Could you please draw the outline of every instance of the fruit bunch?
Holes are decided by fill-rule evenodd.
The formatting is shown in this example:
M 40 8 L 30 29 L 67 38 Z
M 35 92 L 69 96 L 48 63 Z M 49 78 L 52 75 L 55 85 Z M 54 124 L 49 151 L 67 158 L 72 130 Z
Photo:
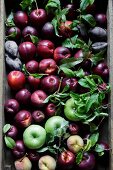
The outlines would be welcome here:
M 110 148 L 106 141 L 102 141 L 102 135 L 101 130 L 107 120 L 109 103 L 108 102 L 108 95 L 110 90 L 109 83 L 109 70 L 106 62 L 107 48 L 107 27 L 106 8 L 98 12 L 98 7 L 99 1 L 87 0 L 76 1 L 72 0 L 64 1 L 66 0 L 18 0 L 15 5 L 15 1 L 11 0 L 8 11 L 8 16 L 5 23 L 6 27 L 5 56 L 8 86 L 10 87 L 11 98 L 6 100 L 4 106 L 4 110 L 6 123 L 3 128 L 4 140 L 6 145 L 14 156 L 14 165 L 16 170 L 29 170 L 33 169 L 46 170 L 55 170 L 59 169 L 70 170 L 74 169 L 81 170 L 92 170 L 98 168 L 98 163 L 105 166 L 104 162 L 108 164 L 108 157 Z M 9 4 L 7 0 L 6 6 Z

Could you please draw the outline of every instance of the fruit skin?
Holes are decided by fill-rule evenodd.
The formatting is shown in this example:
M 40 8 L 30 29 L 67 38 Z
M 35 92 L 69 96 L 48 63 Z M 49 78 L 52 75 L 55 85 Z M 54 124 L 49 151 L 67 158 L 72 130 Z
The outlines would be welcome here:
M 74 58 L 78 59 L 79 58 L 83 58 L 83 52 L 84 51 L 80 50 L 76 52 L 74 56 Z
M 25 80 L 25 76 L 22 72 L 18 71 L 12 71 L 8 74 L 7 78 L 8 84 L 12 90 L 19 90 L 23 88 L 25 84 L 26 78 Z
M 40 110 L 35 110 L 34 112 L 33 110 L 32 116 L 33 120 L 35 121 L 33 122 L 39 123 L 44 122 L 42 121 L 46 118 L 45 117 L 44 113 Z
M 29 150 L 28 153 L 28 159 L 29 157 L 30 161 L 38 163 L 36 162 L 38 161 L 40 157 L 38 153 L 34 150 Z
M 107 19 L 106 15 L 102 13 L 99 13 L 95 15 L 95 18 L 97 25 L 106 27 L 107 23 Z
M 61 61 L 62 59 L 71 57 L 71 54 L 68 48 L 67 48 L 60 46 L 61 47 L 57 47 L 54 51 L 54 59 L 57 63 Z
M 69 130 L 70 134 L 75 135 L 77 135 L 79 131 L 79 126 L 75 123 L 71 123 L 69 126 Z
M 30 104 L 30 100 L 31 94 L 29 90 L 27 89 L 21 89 L 21 90 L 17 92 L 15 97 L 18 102 L 22 105 L 29 105 Z
M 54 116 L 56 111 L 56 107 L 54 103 L 50 103 L 46 106 L 45 111 L 45 115 L 49 117 Z
M 50 94 L 51 93 L 53 93 L 58 90 L 60 81 L 59 78 L 53 75 L 48 76 L 44 77 L 41 81 L 41 88 L 46 91 L 46 92 Z
M 31 88 L 35 90 L 38 89 L 39 85 L 40 85 L 40 81 L 42 81 L 38 78 L 34 78 L 33 76 L 28 76 L 28 80 L 27 78 L 29 84 Z
M 19 53 L 21 57 L 25 62 L 29 61 L 34 58 L 34 57 L 36 53 L 36 49 L 35 45 L 31 42 L 24 42 L 19 45 L 19 50 L 18 48 L 19 52 Z
M 37 46 L 37 54 L 43 58 L 49 58 L 53 57 L 54 50 L 54 46 L 53 42 L 52 42 L 49 40 L 43 40 L 39 41 L 39 42 Z
M 65 170 L 66 168 L 66 170 L 72 168 L 75 163 L 75 154 L 74 154 L 71 152 L 67 150 L 65 151 L 64 151 L 59 155 L 58 160 L 58 166 Z
M 22 158 L 25 154 L 26 150 L 25 152 L 25 146 L 22 140 L 17 140 L 16 143 L 16 145 L 12 151 L 13 155 L 17 158 Z
M 79 170 L 93 170 L 95 166 L 96 163 L 94 155 L 91 153 L 84 153 L 83 158 L 83 159 L 79 165 L 78 164 Z
M 37 61 L 33 60 L 32 60 L 28 62 L 27 62 L 25 66 L 26 66 L 27 71 L 30 73 L 38 73 L 38 67 L 39 65 Z
M 22 35 L 25 41 L 28 41 L 32 42 L 30 35 L 33 36 L 31 35 L 36 36 L 38 35 L 38 34 L 37 30 L 33 27 L 29 26 L 27 26 L 23 29 L 22 34 Z
M 61 86 L 63 90 L 65 86 L 68 85 L 70 90 L 74 92 L 77 92 L 78 84 L 78 82 L 76 78 L 64 78 L 62 81 L 62 82 Z
M 44 59 L 40 61 L 39 66 L 39 71 L 42 73 L 52 75 L 50 74 L 55 74 L 57 70 L 57 66 L 55 61 L 53 59 L 49 58 L 48 59 Z
M 6 100 L 6 101 L 4 105 L 4 109 L 7 114 L 8 116 L 8 114 L 14 116 L 19 110 L 20 106 L 17 100 L 13 99 L 10 99 Z
M 20 39 L 21 37 L 21 30 L 17 27 L 13 27 L 9 28 L 7 32 L 7 36 L 9 36 L 9 39 L 15 40 L 16 41 Z M 13 34 L 15 34 L 15 33 L 17 34 L 13 37 L 12 33 Z M 11 35 L 12 35 L 12 36 L 11 37 Z
M 23 140 L 26 147 L 30 149 L 37 149 L 43 146 L 45 142 L 46 138 L 46 132 L 44 128 L 38 125 L 33 125 L 33 124 L 31 125 L 25 129 L 24 133 L 23 134 Z
M 74 135 L 70 136 L 67 140 L 67 146 L 70 151 L 74 153 L 76 153 L 80 151 L 83 147 L 84 146 L 84 142 L 82 138 L 78 135 Z
M 46 22 L 42 28 L 42 32 L 41 30 L 42 37 L 48 39 L 52 40 L 55 36 L 55 31 L 53 25 L 49 22 L 47 22 L 47 24 Z
M 11 125 L 10 129 L 7 131 L 6 136 L 10 137 L 14 139 L 16 139 L 18 133 L 18 129 L 15 127 L 17 126 Z
M 32 164 L 30 160 L 29 161 L 28 157 L 23 157 L 25 158 L 22 158 L 18 160 L 17 160 L 14 162 L 16 170 L 31 170 L 32 168 Z
M 45 92 L 41 90 L 39 90 L 35 91 L 33 94 L 32 92 L 31 98 L 31 102 L 33 106 L 38 107 L 42 107 L 46 104 L 44 102 L 43 104 L 44 100 L 48 97 L 47 96 Z
M 76 108 L 75 103 L 73 98 L 71 98 L 67 100 L 64 107 L 64 113 L 67 119 L 71 120 L 72 121 L 79 121 L 79 119 L 80 118 L 76 117 L 75 112 Z
M 35 10 L 34 10 L 31 12 L 29 17 L 30 19 L 31 24 L 37 28 L 38 28 L 44 25 L 45 22 L 46 24 L 47 19 L 47 15 L 45 10 L 43 9 L 37 9 Z
M 17 11 L 14 16 L 14 21 L 17 27 L 18 26 L 20 28 L 25 28 L 23 27 L 27 26 L 28 22 L 28 17 L 26 13 L 22 11 Z
M 15 118 L 14 118 L 16 123 L 18 126 L 18 127 L 22 128 L 26 128 L 27 127 L 31 124 L 32 120 L 31 113 L 29 111 L 25 110 L 23 110 L 19 111 L 16 115 Z
M 102 77 L 105 81 L 107 81 L 109 77 L 109 70 L 107 64 L 105 62 L 101 62 L 97 64 L 93 69 L 93 73 L 98 75 Z
M 60 35 L 66 38 L 74 36 L 73 35 L 73 30 L 71 30 L 71 27 L 72 21 L 65 21 L 67 22 L 63 22 L 60 24 L 59 31 Z
M 61 128 L 61 129 L 61 132 L 62 130 L 61 126 L 62 128 L 62 124 L 64 124 L 62 123 L 67 122 L 65 119 L 60 116 L 53 116 L 47 120 L 45 124 L 45 129 L 47 133 L 48 133 L 54 134 L 54 131 L 59 128 Z
M 39 170 L 55 170 L 56 168 L 56 162 L 54 158 L 48 155 L 44 155 L 46 156 L 42 156 L 39 160 L 38 164 L 39 168 Z

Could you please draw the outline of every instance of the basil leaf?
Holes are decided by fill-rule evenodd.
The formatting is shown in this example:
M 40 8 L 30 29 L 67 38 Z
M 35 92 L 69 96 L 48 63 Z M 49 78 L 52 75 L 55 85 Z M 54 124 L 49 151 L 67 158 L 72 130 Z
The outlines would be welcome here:
M 37 36 L 31 35 L 30 36 L 30 37 L 33 43 L 36 44 L 38 43 L 39 39 Z
M 10 124 L 6 124 L 5 126 L 4 124 L 3 131 L 4 134 L 8 132 L 8 131 L 11 127 L 11 125 Z
M 74 77 L 75 76 L 74 72 L 70 69 L 65 67 L 61 67 L 61 69 L 65 74 L 67 77 Z
M 79 151 L 77 154 L 76 159 L 76 164 L 79 165 L 83 158 L 83 151 Z
M 95 19 L 94 18 L 91 14 L 86 14 L 88 15 L 83 15 L 81 16 L 82 20 L 86 21 L 87 23 L 93 27 L 95 27 L 96 23 Z
M 13 21 L 14 17 L 13 13 L 12 11 L 6 20 L 5 24 L 6 24 L 7 27 L 10 27 L 15 26 L 14 19 Z
M 29 11 L 30 12 L 32 8 L 32 3 L 36 1 L 34 0 L 22 0 L 22 3 L 21 1 L 20 5 L 22 9 L 23 10 L 24 10 L 28 9 Z
M 82 11 L 86 10 L 86 9 L 88 6 L 93 4 L 95 0 L 81 0 L 80 7 L 81 12 Z
M 95 152 L 96 152 L 100 153 L 104 151 L 104 147 L 102 145 L 98 144 L 96 144 L 95 148 Z
M 15 141 L 10 137 L 6 136 L 4 138 L 6 146 L 11 149 L 13 149 L 16 145 Z
M 98 102 L 98 100 L 99 94 L 97 93 L 92 95 L 91 96 L 87 101 L 86 104 L 86 112 L 87 112 L 91 109 L 92 109 L 93 104 L 95 106 Z
M 99 133 L 98 132 L 93 134 L 92 134 L 89 139 L 91 140 L 91 145 L 92 147 L 95 146 L 95 145 L 97 142 L 99 138 Z
M 39 153 L 42 153 L 47 151 L 48 149 L 48 147 L 43 147 L 45 148 L 42 148 L 36 151 Z

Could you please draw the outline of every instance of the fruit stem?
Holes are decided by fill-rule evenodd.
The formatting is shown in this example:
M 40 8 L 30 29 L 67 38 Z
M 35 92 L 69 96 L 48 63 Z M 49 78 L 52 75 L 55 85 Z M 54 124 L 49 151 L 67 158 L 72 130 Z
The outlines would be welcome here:
M 37 13 L 38 15 L 38 8 L 39 10 L 38 6 L 37 2 L 38 1 L 34 0 L 36 5 Z

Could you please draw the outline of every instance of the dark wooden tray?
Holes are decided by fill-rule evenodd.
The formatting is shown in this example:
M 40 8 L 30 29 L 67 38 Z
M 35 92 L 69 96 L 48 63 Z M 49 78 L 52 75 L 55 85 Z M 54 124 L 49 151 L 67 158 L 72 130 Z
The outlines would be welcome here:
M 0 170 L 13 170 L 15 169 L 13 165 L 13 159 L 9 150 L 5 148 L 5 146 L 3 140 L 2 128 L 4 124 L 4 109 L 3 104 L 4 106 L 4 102 L 10 95 L 10 91 L 8 88 L 7 83 L 5 70 L 4 53 L 4 41 L 5 29 L 4 27 L 5 15 L 4 0 L 0 0 Z M 101 132 L 104 140 L 108 141 L 111 149 L 110 152 L 110 154 L 109 167 L 100 167 L 98 164 L 95 170 L 113 170 L 113 2 L 112 0 L 108 0 L 108 6 L 107 12 L 108 20 L 108 52 L 107 59 L 110 71 L 110 79 L 109 79 L 111 87 L 111 91 L 109 99 L 111 104 L 110 108 L 109 109 L 109 116 L 108 120 L 104 125 Z M 107 0 L 100 0 L 102 3 Z

